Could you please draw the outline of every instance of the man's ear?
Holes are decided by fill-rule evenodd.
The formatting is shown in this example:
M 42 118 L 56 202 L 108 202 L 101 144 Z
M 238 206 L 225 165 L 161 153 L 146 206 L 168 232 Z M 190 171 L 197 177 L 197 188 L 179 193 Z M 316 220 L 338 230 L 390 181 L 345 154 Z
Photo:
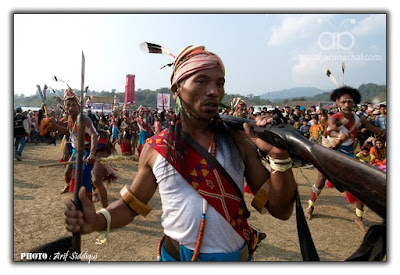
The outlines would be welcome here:
M 176 100 L 176 99 L 179 95 L 179 89 L 177 85 L 178 84 L 174 84 L 171 88 L 171 90 L 174 100 Z

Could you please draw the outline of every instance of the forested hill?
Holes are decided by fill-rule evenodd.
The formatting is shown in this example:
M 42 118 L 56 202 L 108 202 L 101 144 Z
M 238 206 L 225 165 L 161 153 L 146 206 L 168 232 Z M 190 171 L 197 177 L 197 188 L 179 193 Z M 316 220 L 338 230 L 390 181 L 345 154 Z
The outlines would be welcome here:
M 387 96 L 387 92 L 386 85 L 379 85 L 371 83 L 367 83 L 369 84 L 363 84 L 358 87 L 358 91 L 360 92 L 361 96 L 361 103 L 368 102 L 374 102 L 376 103 L 386 101 Z M 324 92 L 326 93 L 319 94 L 312 97 L 312 100 L 329 101 L 330 101 L 330 92 Z
M 228 105 L 230 100 L 233 96 L 238 96 L 244 99 L 249 106 L 266 105 L 281 105 L 291 100 L 310 100 L 329 101 L 330 92 L 326 92 L 311 96 L 307 96 L 304 94 L 299 93 L 294 97 L 288 97 L 278 100 L 272 101 L 268 99 L 262 99 L 261 96 L 255 96 L 251 94 L 246 96 L 240 95 L 240 93 L 234 94 L 226 94 L 222 102 L 223 104 Z M 154 90 L 144 89 L 146 90 L 138 89 L 135 93 L 136 108 L 140 105 L 154 109 L 156 108 L 157 93 L 171 94 L 172 108 L 174 108 L 174 103 L 171 92 L 169 88 L 159 88 L 161 89 Z M 362 102 L 379 102 L 386 101 L 386 85 L 379 85 L 371 83 L 366 84 L 362 84 L 358 89 L 362 97 Z M 14 108 L 18 106 L 33 107 L 40 107 L 41 103 L 42 103 L 38 94 L 29 96 L 14 94 L 14 100 L 13 104 Z M 124 102 L 124 93 L 116 93 L 114 89 L 112 92 L 103 91 L 99 92 L 89 90 L 87 95 L 104 96 L 112 96 L 117 95 L 120 102 Z M 55 107 L 57 103 L 56 96 L 52 93 L 48 92 L 46 102 L 49 107 Z M 63 97 L 64 90 L 58 90 L 56 91 L 59 96 Z

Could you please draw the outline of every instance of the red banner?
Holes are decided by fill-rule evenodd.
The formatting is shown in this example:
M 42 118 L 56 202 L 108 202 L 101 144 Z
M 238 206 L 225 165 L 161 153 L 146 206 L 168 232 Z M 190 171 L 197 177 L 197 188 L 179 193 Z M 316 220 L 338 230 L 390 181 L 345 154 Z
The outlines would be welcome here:
M 135 104 L 135 75 L 131 75 L 130 74 L 126 75 L 125 93 L 125 97 L 124 106 Z

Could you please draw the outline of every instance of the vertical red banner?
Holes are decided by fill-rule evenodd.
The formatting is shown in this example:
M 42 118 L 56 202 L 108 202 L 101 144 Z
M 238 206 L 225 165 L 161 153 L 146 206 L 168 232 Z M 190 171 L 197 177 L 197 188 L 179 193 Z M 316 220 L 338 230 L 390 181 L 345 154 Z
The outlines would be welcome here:
M 130 74 L 126 75 L 125 93 L 125 97 L 124 106 L 135 104 L 135 75 L 131 75 Z

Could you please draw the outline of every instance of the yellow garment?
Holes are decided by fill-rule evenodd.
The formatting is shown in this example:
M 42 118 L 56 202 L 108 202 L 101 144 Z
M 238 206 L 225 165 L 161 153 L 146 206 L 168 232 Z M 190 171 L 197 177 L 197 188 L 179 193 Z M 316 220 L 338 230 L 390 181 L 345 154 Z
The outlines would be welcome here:
M 371 160 L 371 156 L 369 153 L 368 156 L 365 156 L 361 153 L 363 152 L 360 152 L 356 154 L 357 159 L 361 162 L 369 164 Z
M 314 141 L 318 139 L 319 135 L 321 135 L 323 132 L 323 126 L 320 124 L 315 124 L 311 125 L 311 126 L 309 130 L 310 134 L 310 140 L 314 140 Z
M 371 164 L 381 165 L 383 160 L 386 158 L 386 148 L 378 149 L 374 147 L 373 146 L 370 150 L 371 160 Z

